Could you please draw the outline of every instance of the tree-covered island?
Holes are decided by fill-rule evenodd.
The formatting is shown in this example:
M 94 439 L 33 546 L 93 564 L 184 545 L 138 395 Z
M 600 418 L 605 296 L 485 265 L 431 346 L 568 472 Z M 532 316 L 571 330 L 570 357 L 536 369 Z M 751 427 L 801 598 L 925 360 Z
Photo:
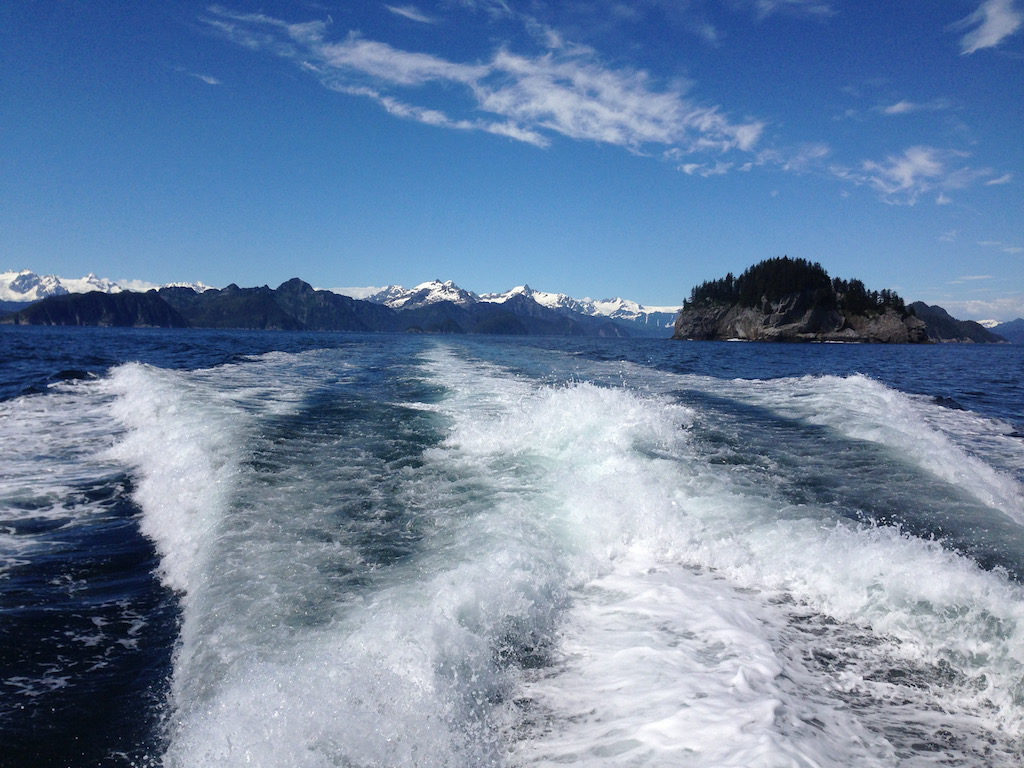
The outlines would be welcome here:
M 820 264 L 785 256 L 766 260 L 750 267 L 737 277 L 730 273 L 720 279 L 705 282 L 693 288 L 676 321 L 673 338 L 710 340 L 827 341 L 901 343 L 920 343 L 928 340 L 924 322 L 915 316 L 898 294 L 891 290 L 869 291 L 861 280 L 832 278 Z

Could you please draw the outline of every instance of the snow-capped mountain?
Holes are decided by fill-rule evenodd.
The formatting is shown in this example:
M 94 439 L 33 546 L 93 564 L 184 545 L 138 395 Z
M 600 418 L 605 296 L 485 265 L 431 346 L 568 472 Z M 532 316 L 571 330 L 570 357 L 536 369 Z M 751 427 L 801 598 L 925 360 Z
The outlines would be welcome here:
M 412 309 L 439 302 L 448 301 L 458 305 L 467 306 L 477 302 L 481 299 L 474 293 L 461 288 L 452 281 L 441 281 L 435 280 L 419 284 L 412 289 L 407 289 L 397 285 L 390 285 L 367 297 L 367 300 L 386 305 L 394 309 Z
M 200 281 L 195 281 L 193 282 L 173 282 L 160 285 L 152 285 L 151 288 L 188 288 L 197 293 L 202 293 L 211 290 L 216 290 L 215 287 L 206 284 Z
M 8 271 L 0 273 L 0 300 L 15 302 L 31 302 L 49 296 L 66 294 L 70 292 L 55 275 L 40 276 L 28 270 Z
M 592 306 L 588 304 L 589 299 L 579 300 L 562 293 L 554 293 L 534 290 L 527 285 L 520 285 L 502 293 L 487 293 L 480 296 L 480 300 L 495 303 L 503 303 L 516 296 L 525 296 L 548 308 L 590 315 L 594 314 Z
M 125 290 L 115 282 L 106 278 L 100 278 L 91 273 L 82 278 L 62 278 L 52 274 L 41 276 L 29 270 L 0 272 L 0 300 L 11 302 L 32 302 L 50 296 L 62 295 L 70 293 L 86 293 L 92 291 L 100 291 L 106 293 L 117 293 Z
M 82 278 L 67 278 L 50 275 L 41 276 L 29 270 L 0 272 L 0 301 L 18 303 L 29 303 L 51 296 L 98 291 L 105 293 L 119 293 L 126 290 L 137 290 L 142 291 L 166 286 L 140 281 L 131 281 L 131 284 L 122 285 L 107 278 L 101 278 L 92 273 Z M 175 286 L 188 287 L 197 292 L 202 292 L 211 288 L 200 282 L 193 283 L 172 283 L 165 287 Z
M 119 284 L 107 278 L 100 278 L 90 272 L 86 277 L 80 278 L 58 278 L 61 285 L 70 293 L 87 293 L 93 291 L 98 291 L 106 293 L 121 293 L 124 289 Z
M 646 307 L 636 302 L 618 297 L 611 299 L 596 300 L 588 297 L 580 299 L 574 298 L 562 293 L 553 293 L 534 290 L 524 284 L 504 293 L 481 294 L 480 300 L 501 303 L 517 295 L 523 295 L 550 309 L 593 316 L 602 316 L 646 325 L 671 326 L 680 308 L 666 307 Z
M 666 327 L 671 325 L 679 311 L 679 307 L 646 307 L 636 302 L 620 298 L 597 300 L 589 298 L 577 299 L 562 293 L 555 293 L 535 290 L 526 285 L 520 285 L 502 293 L 487 293 L 478 295 L 460 287 L 450 280 L 442 282 L 436 280 L 420 284 L 411 290 L 398 285 L 391 285 L 368 296 L 368 300 L 383 304 L 395 309 L 410 309 L 447 300 L 466 307 L 478 302 L 484 302 L 501 304 L 517 296 L 526 297 L 547 308 L 568 313 L 607 317 L 647 325 Z
M 525 284 L 501 293 L 478 294 L 460 287 L 452 281 L 432 280 L 407 289 L 399 285 L 391 285 L 364 296 L 367 300 L 398 310 L 412 310 L 442 302 L 449 302 L 467 308 L 480 303 L 502 304 L 518 297 L 528 299 L 546 308 L 568 315 L 604 317 L 645 327 L 645 332 L 657 332 L 672 326 L 679 307 L 646 307 L 636 302 L 620 298 L 597 300 L 589 298 L 577 299 L 566 294 L 534 290 Z M 170 287 L 186 287 L 200 294 L 212 288 L 200 282 L 180 282 L 161 285 L 140 280 L 133 280 L 120 283 L 91 273 L 83 278 L 64 278 L 53 275 L 41 276 L 29 270 L 0 272 L 0 301 L 10 305 L 34 302 L 50 296 L 97 291 L 112 293 L 127 291 L 144 292 L 153 288 Z

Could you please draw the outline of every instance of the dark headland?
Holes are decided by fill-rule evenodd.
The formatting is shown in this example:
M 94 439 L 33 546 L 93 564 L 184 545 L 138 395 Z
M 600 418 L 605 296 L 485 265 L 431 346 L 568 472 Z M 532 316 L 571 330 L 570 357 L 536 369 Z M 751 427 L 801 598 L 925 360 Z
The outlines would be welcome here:
M 940 308 L 922 305 L 924 317 L 918 315 L 915 304 L 908 307 L 900 296 L 891 290 L 869 291 L 861 280 L 832 278 L 820 264 L 784 256 L 763 261 L 750 267 L 738 277 L 731 275 L 695 286 L 676 320 L 673 338 L 692 340 L 732 340 L 802 342 L 921 343 L 935 341 L 960 341 L 999 342 L 1004 340 L 975 323 L 954 320 Z

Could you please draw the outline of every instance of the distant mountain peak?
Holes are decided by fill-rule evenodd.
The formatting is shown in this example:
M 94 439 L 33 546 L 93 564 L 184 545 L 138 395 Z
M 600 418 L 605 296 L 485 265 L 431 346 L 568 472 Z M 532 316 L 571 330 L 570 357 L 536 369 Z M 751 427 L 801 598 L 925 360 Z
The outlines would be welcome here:
M 31 302 L 50 296 L 62 295 L 70 292 L 68 288 L 63 285 L 61 279 L 54 275 L 41 276 L 27 269 L 0 272 L 0 300 L 14 302 Z
M 200 282 L 185 282 L 171 283 L 161 286 L 141 281 L 131 281 L 124 286 L 111 279 L 98 277 L 93 271 L 81 278 L 59 277 L 53 274 L 42 276 L 28 269 L 0 272 L 0 301 L 16 303 L 31 303 L 48 297 L 97 291 L 110 294 L 120 293 L 128 290 L 144 292 L 150 288 L 163 287 L 180 287 L 189 288 L 198 293 L 211 289 L 211 287 Z
M 477 303 L 480 299 L 475 293 L 465 290 L 451 280 L 433 280 L 419 284 L 410 290 L 398 285 L 390 285 L 367 297 L 367 300 L 386 305 L 393 309 L 410 309 L 446 301 L 465 306 Z

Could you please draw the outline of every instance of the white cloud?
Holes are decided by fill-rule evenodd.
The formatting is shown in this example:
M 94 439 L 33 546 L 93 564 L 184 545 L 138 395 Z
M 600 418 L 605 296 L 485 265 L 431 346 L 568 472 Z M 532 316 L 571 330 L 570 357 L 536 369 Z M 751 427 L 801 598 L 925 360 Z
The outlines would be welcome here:
M 434 19 L 424 13 L 414 6 L 410 5 L 402 6 L 396 6 L 386 5 L 385 8 L 392 13 L 416 22 L 431 24 L 436 23 Z
M 952 199 L 944 193 L 940 192 L 936 200 L 936 204 L 941 205 L 948 205 L 952 203 Z
M 488 60 L 471 63 L 456 62 L 431 54 L 402 50 L 387 43 L 365 39 L 353 33 L 341 41 L 329 42 L 327 25 L 319 22 L 291 24 L 260 14 L 236 14 L 214 6 L 209 23 L 240 45 L 272 52 L 316 74 L 327 88 L 372 99 L 393 115 L 440 127 L 485 131 L 544 147 L 550 144 L 553 135 L 610 144 L 638 152 L 656 144 L 682 154 L 752 152 L 764 131 L 764 123 L 754 120 L 733 122 L 716 107 L 702 105 L 687 99 L 682 83 L 658 88 L 644 71 L 605 66 L 590 48 L 560 44 L 539 54 L 521 54 L 499 47 Z M 447 86 L 446 108 L 416 102 L 427 101 L 424 85 Z M 446 110 L 461 111 L 464 116 L 452 116 Z M 544 36 L 550 47 L 556 38 Z
M 793 171 L 803 171 L 818 164 L 831 154 L 832 150 L 828 145 L 820 142 L 801 145 L 791 154 L 785 157 L 781 164 L 782 170 Z
M 410 52 L 395 48 L 385 43 L 362 39 L 355 35 L 350 35 L 345 41 L 337 43 L 326 43 L 321 36 L 309 42 L 306 53 L 321 65 L 323 72 L 331 77 L 353 73 L 360 73 L 395 85 L 406 86 L 420 86 L 430 82 L 449 82 L 467 85 L 472 84 L 487 74 L 487 68 L 479 65 L 469 65 L 452 62 L 429 54 Z
M 713 164 L 693 163 L 689 163 L 679 166 L 679 169 L 688 175 L 698 175 L 705 178 L 727 174 L 732 169 L 734 164 L 728 162 L 718 161 Z
M 916 105 L 906 101 L 902 100 L 900 102 L 884 108 L 881 110 L 886 114 L 903 114 L 917 110 L 916 109 Z
M 830 3 L 819 0 L 733 0 L 740 5 L 748 5 L 752 6 L 758 17 L 762 19 L 775 14 L 781 13 L 814 17 L 827 17 L 833 15 L 834 11 Z
M 957 239 L 959 234 L 959 230 L 953 229 L 942 233 L 938 238 L 939 241 L 944 242 L 955 242 Z
M 713 45 L 718 45 L 721 41 L 721 35 L 715 26 L 709 22 L 704 21 L 691 25 L 691 30 L 708 44 Z
M 337 287 L 328 289 L 333 293 L 357 299 L 364 299 L 384 289 L 384 286 L 353 286 L 349 287 Z
M 160 285 L 155 283 L 138 279 L 119 279 L 115 281 L 123 290 L 137 292 L 144 292 L 161 287 Z
M 933 148 L 918 146 L 907 149 L 902 156 L 889 156 L 884 162 L 864 161 L 862 165 L 865 181 L 883 194 L 886 198 L 901 199 L 913 204 L 920 194 L 929 190 L 944 173 L 944 166 L 939 152 Z
M 856 169 L 835 165 L 830 168 L 831 174 L 858 185 L 866 185 L 878 191 L 886 203 L 914 205 L 922 195 L 935 191 L 939 192 L 936 202 L 943 205 L 951 202 L 946 191 L 966 188 L 991 175 L 991 169 L 972 167 L 960 164 L 969 154 L 960 151 L 946 150 L 924 146 L 913 146 L 904 151 L 902 155 L 890 155 L 883 161 L 866 160 Z
M 1024 294 L 1011 294 L 1005 296 L 979 300 L 961 300 L 957 301 L 941 300 L 941 305 L 955 317 L 963 319 L 986 320 L 995 318 L 1002 322 L 1006 322 L 1024 316 Z
M 932 101 L 921 103 L 902 100 L 888 106 L 878 108 L 885 115 L 900 115 L 923 111 L 938 111 L 950 108 L 950 102 L 945 99 L 936 99 Z
M 223 84 L 218 78 L 213 76 L 199 73 L 188 73 L 193 77 L 208 85 L 214 86 Z
M 1024 253 L 1024 247 L 1008 244 L 1001 241 L 989 240 L 984 241 L 977 241 L 978 246 L 997 248 L 1003 252 L 1006 253 L 1015 255 L 1020 253 Z
M 955 23 L 954 28 L 970 30 L 961 38 L 961 53 L 965 55 L 972 54 L 979 50 L 996 46 L 1009 36 L 1017 32 L 1024 24 L 1024 13 L 1017 9 L 1013 0 L 985 0 L 974 13 Z
M 453 0 L 451 1 L 471 10 L 484 12 L 494 17 L 504 17 L 513 15 L 513 11 L 505 0 Z
M 1013 177 L 1011 173 L 1007 173 L 1002 176 L 985 182 L 987 186 L 1000 185 L 1006 184 L 1010 182 Z

